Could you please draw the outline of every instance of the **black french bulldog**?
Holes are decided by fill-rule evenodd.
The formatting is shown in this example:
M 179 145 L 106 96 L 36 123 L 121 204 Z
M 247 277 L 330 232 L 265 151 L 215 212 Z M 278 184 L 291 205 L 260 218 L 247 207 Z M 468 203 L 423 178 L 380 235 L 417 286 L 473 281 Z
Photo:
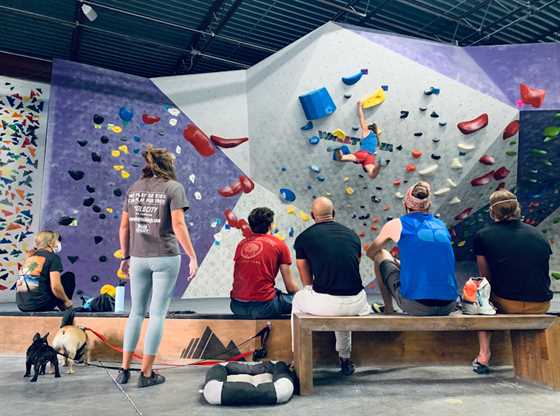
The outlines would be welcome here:
M 55 378 L 61 377 L 60 376 L 57 354 L 55 350 L 50 346 L 48 344 L 47 338 L 49 334 L 48 333 L 41 337 L 39 333 L 36 333 L 33 338 L 33 342 L 27 350 L 26 357 L 26 371 L 24 377 L 29 377 L 32 365 L 34 369 L 34 374 L 30 381 L 31 382 L 36 382 L 40 374 L 44 376 L 47 363 L 51 363 L 55 370 Z

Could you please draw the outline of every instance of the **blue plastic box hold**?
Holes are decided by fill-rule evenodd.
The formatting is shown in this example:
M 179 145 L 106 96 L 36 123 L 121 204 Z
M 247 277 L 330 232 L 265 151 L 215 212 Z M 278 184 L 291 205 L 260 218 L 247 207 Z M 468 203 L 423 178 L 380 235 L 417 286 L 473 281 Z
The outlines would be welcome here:
M 329 93 L 325 87 L 318 89 L 298 97 L 304 111 L 305 115 L 308 120 L 316 120 L 330 115 L 336 111 L 336 106 Z

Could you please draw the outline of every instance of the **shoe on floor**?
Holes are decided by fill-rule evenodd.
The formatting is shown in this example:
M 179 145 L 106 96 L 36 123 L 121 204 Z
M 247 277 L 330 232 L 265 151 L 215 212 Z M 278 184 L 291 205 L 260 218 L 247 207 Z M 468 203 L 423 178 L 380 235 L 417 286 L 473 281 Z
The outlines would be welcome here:
M 150 377 L 145 377 L 141 371 L 140 374 L 138 381 L 138 387 L 140 388 L 144 387 L 148 387 L 164 383 L 165 381 L 165 377 L 153 371 Z
M 130 370 L 121 368 L 116 379 L 117 383 L 122 384 L 127 384 L 129 380 L 130 376 Z
M 350 376 L 355 372 L 355 368 L 353 363 L 350 358 L 339 358 L 340 362 L 341 371 L 344 376 Z
M 476 373 L 480 375 L 485 375 L 490 373 L 490 369 L 489 366 L 483 364 L 478 361 L 478 359 L 475 359 L 472 364 L 473 371 Z

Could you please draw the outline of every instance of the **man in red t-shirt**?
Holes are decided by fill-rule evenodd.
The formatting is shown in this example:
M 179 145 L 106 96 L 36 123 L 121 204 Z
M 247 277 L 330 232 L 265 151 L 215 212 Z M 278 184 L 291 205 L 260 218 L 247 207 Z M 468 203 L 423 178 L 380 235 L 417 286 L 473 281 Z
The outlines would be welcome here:
M 233 288 L 231 292 L 231 299 L 230 308 L 235 315 L 249 316 L 255 318 L 291 313 L 292 305 L 292 297 L 298 290 L 298 286 L 292 276 L 290 268 L 291 262 L 291 255 L 288 246 L 282 241 L 271 235 L 271 229 L 274 218 L 274 212 L 268 208 L 256 208 L 249 214 L 248 221 L 253 235 L 243 240 L 238 244 L 234 258 L 235 262 Z M 275 280 L 279 270 L 280 270 L 288 295 L 275 288 Z

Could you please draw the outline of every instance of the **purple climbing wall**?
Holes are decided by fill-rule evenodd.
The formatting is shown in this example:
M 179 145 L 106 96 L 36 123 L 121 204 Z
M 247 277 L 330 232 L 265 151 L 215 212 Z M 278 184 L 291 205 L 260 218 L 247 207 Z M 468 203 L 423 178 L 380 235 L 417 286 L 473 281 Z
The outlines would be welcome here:
M 143 165 L 141 151 L 148 143 L 171 150 L 177 155 L 177 177 L 185 186 L 191 207 L 186 217 L 199 262 L 203 261 L 214 240 L 213 236 L 221 229 L 220 219 L 225 208 L 233 208 L 238 198 L 222 198 L 215 190 L 237 179 L 242 172 L 218 148 L 212 157 L 202 158 L 183 137 L 183 130 L 192 120 L 175 108 L 173 103 L 148 79 L 65 61 L 55 61 L 53 65 L 45 171 L 42 228 L 58 230 L 63 236 L 63 259 L 65 271 L 72 271 L 77 277 L 77 289 L 88 295 L 95 295 L 103 284 L 116 284 L 118 280 L 116 273 L 119 263 L 114 254 L 118 247 L 118 230 L 121 207 L 126 191 L 139 176 Z M 187 285 L 187 258 L 183 257 L 182 269 L 175 291 L 175 296 L 182 295 Z

